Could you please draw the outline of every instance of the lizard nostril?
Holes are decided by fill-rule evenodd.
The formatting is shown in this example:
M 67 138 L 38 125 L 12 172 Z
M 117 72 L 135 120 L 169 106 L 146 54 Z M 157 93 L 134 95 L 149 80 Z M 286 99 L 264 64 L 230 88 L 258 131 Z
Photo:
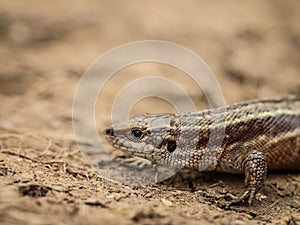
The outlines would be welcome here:
M 114 135 L 114 131 L 113 128 L 107 128 L 106 130 L 105 128 L 105 133 L 104 131 L 105 135 L 109 136 L 113 136 Z

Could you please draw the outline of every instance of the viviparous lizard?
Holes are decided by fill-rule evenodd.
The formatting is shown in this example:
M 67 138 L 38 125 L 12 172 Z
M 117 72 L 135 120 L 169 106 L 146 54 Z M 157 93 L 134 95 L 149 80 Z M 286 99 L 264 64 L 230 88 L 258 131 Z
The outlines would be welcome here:
M 223 108 L 210 109 L 198 112 L 167 114 L 142 114 L 124 121 L 114 123 L 104 131 L 106 139 L 115 147 L 133 155 L 147 159 L 154 163 L 161 163 L 174 166 L 197 169 L 201 171 L 216 171 L 232 173 L 245 173 L 246 191 L 239 197 L 229 202 L 226 207 L 246 201 L 251 205 L 257 192 L 263 185 L 266 178 L 267 170 L 300 170 L 300 96 L 286 98 L 271 100 L 254 100 L 236 104 Z

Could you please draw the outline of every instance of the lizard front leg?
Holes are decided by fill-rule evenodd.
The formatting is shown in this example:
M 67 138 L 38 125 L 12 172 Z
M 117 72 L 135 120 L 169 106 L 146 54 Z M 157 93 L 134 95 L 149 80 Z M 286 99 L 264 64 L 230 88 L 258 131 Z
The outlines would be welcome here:
M 235 205 L 247 200 L 248 204 L 251 205 L 257 192 L 263 185 L 266 178 L 267 172 L 267 166 L 265 157 L 263 153 L 256 150 L 247 150 L 245 151 L 234 151 L 231 156 L 232 160 L 232 166 L 237 170 L 245 173 L 245 182 L 247 189 L 242 196 L 238 197 L 233 197 L 232 195 L 228 195 L 234 199 L 226 205 L 226 209 L 232 205 Z

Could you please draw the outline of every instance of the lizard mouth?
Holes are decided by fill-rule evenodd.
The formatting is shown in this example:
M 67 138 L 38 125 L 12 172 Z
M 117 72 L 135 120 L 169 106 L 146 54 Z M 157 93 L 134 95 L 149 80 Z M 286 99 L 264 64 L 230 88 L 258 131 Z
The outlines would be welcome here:
M 107 141 L 114 147 L 118 149 L 119 149 L 123 150 L 128 151 L 128 147 L 126 147 L 122 141 L 118 138 L 119 137 L 114 134 L 116 134 L 114 129 L 111 127 L 107 127 L 109 128 L 104 129 L 103 133 Z

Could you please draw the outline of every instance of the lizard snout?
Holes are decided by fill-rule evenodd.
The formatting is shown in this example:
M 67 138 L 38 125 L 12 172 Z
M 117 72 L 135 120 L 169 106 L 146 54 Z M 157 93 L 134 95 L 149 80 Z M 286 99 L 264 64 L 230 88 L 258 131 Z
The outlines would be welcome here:
M 104 130 L 104 135 L 109 136 L 114 136 L 114 132 L 115 133 L 113 128 L 111 127 L 107 128 Z

